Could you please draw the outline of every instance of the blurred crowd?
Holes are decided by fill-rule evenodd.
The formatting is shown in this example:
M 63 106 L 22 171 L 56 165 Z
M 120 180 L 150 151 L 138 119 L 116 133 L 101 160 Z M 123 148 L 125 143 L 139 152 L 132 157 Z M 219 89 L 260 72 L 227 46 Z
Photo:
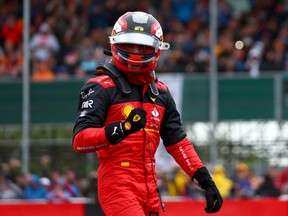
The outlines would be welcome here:
M 85 178 L 81 176 L 74 170 L 65 166 L 61 171 L 56 169 L 49 169 L 49 156 L 45 155 L 41 157 L 42 169 L 34 173 L 23 173 L 21 170 L 21 162 L 17 159 L 12 159 L 6 163 L 2 163 L 0 169 L 0 199 L 24 199 L 28 200 L 43 199 L 53 201 L 69 201 L 71 198 L 88 197 L 95 199 L 96 198 L 97 190 L 95 181 L 96 177 L 93 171 L 90 176 Z
M 288 198 L 288 167 L 282 168 L 270 167 L 267 172 L 261 174 L 256 176 L 251 168 L 246 164 L 242 162 L 238 162 L 233 169 L 233 173 L 229 176 L 226 172 L 226 169 L 221 165 L 216 165 L 212 167 L 208 167 L 214 181 L 218 188 L 220 193 L 224 199 L 270 198 L 275 198 L 279 197 Z M 183 196 L 189 199 L 205 199 L 205 196 L 203 192 L 196 181 L 192 182 L 191 180 L 183 171 L 179 166 L 175 166 L 169 173 L 158 171 L 159 187 L 161 194 L 168 196 Z
M 43 166 L 38 172 L 32 173 L 21 173 L 21 162 L 16 159 L 12 159 L 8 162 L 2 163 L 0 169 L 0 200 L 19 199 L 33 200 L 38 199 L 50 201 L 68 201 L 72 198 L 88 198 L 98 203 L 97 188 L 97 171 L 93 171 L 87 176 L 79 173 L 67 166 L 60 170 L 46 169 L 50 166 Z M 288 167 L 279 168 L 275 167 L 270 167 L 266 172 L 256 176 L 251 168 L 243 162 L 240 162 L 235 165 L 232 176 L 228 176 L 224 167 L 219 165 L 212 167 L 208 167 L 219 190 L 224 199 L 274 198 L 279 198 L 288 199 Z M 190 178 L 180 169 L 180 167 L 176 165 L 165 171 L 157 169 L 158 188 L 162 196 L 179 197 L 186 199 L 205 199 L 204 192 L 199 186 L 197 182 L 192 182 Z M 50 157 L 45 155 L 40 159 L 46 161 Z
M 31 0 L 30 13 L 31 20 L 30 25 L 31 76 L 34 81 L 49 81 L 57 79 L 63 80 L 72 77 L 81 78 L 92 75 L 98 64 L 107 62 L 111 59 L 103 54 L 103 49 L 109 48 L 108 37 L 117 18 L 126 12 L 136 10 L 148 12 L 155 16 L 161 24 L 164 32 L 164 41 L 171 43 L 171 50 L 163 52 L 158 64 L 157 72 L 170 72 L 199 73 L 208 72 L 210 59 L 209 6 L 209 0 L 144 0 L 140 1 L 126 0 L 119 1 L 115 0 L 100 1 L 96 0 L 45 0 L 41 1 Z M 218 40 L 215 50 L 218 60 L 218 71 L 224 73 L 235 74 L 249 71 L 254 77 L 261 71 L 288 71 L 288 0 L 243 0 L 239 1 L 229 0 L 218 0 Z M 22 76 L 23 56 L 23 0 L 0 0 L 0 78 L 16 78 Z

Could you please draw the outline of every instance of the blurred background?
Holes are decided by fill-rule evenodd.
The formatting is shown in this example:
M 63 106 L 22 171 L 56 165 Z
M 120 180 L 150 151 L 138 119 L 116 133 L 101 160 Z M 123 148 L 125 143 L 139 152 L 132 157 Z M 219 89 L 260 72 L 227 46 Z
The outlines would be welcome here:
M 52 199 L 89 198 L 97 202 L 97 171 L 98 163 L 96 154 L 77 155 L 72 148 L 72 130 L 76 115 L 78 91 L 85 81 L 92 76 L 97 66 L 110 60 L 102 51 L 109 46 L 108 37 L 116 20 L 127 11 L 144 11 L 152 14 L 161 23 L 164 33 L 164 41 L 171 43 L 171 50 L 162 53 L 156 72 L 160 79 L 166 82 L 174 96 L 183 120 L 184 128 L 203 161 L 209 168 L 224 198 L 231 199 L 269 197 L 288 197 L 288 0 L 218 0 L 216 19 L 214 25 L 215 52 L 211 52 L 211 43 L 213 34 L 209 0 L 144 0 L 140 1 L 126 0 L 119 1 L 113 0 L 100 1 L 94 0 L 30 0 L 29 13 L 28 43 L 24 44 L 24 0 L 0 0 L 0 164 L 0 199 L 34 199 L 39 198 Z M 203 194 L 179 168 L 160 146 L 157 156 L 158 165 L 157 170 L 160 193 L 168 198 L 204 199 Z M 25 83 L 24 71 L 25 59 L 29 64 L 28 80 L 29 92 Z M 210 64 L 214 55 L 214 64 Z M 29 93 L 28 101 L 25 92 Z

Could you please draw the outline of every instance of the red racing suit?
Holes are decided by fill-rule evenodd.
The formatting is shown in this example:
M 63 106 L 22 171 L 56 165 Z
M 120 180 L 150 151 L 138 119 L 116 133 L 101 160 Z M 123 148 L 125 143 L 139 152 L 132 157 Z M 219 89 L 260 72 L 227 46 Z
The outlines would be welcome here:
M 78 116 L 74 128 L 74 132 L 73 145 L 76 152 L 80 153 L 97 152 L 100 165 L 98 171 L 98 188 L 99 200 L 103 210 L 107 216 L 131 216 L 158 215 L 161 207 L 157 190 L 157 184 L 155 166 L 155 153 L 162 137 L 166 150 L 170 153 L 185 172 L 191 177 L 199 168 L 204 167 L 193 147 L 192 143 L 187 139 L 180 120 L 180 116 L 176 108 L 175 103 L 166 85 L 156 79 L 154 85 L 157 88 L 158 94 L 154 95 L 150 85 L 139 86 L 131 85 L 131 93 L 127 94 L 123 94 L 114 80 L 109 76 L 104 74 L 88 80 L 82 88 L 79 95 Z M 105 126 L 118 121 L 125 121 L 131 110 L 139 107 L 147 111 L 147 120 L 145 128 L 130 135 L 114 146 L 109 143 L 105 135 Z

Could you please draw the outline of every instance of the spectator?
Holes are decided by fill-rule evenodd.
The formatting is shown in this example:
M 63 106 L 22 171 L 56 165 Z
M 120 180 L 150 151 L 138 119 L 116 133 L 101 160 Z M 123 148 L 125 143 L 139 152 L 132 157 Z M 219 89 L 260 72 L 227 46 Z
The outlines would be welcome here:
M 164 173 L 162 173 L 162 177 L 160 171 L 158 174 L 161 178 L 160 181 L 163 192 L 163 193 L 167 193 L 168 196 L 185 196 L 187 197 L 189 195 L 187 190 L 187 186 L 190 182 L 191 180 L 187 174 L 181 170 L 181 169 L 178 164 L 174 164 L 170 171 L 170 172 L 165 174 L 163 177 Z
M 15 183 L 20 187 L 23 192 L 25 188 L 28 183 L 28 178 L 26 176 L 27 174 L 20 172 L 22 173 L 18 173 L 18 175 L 16 177 Z
M 19 199 L 23 197 L 23 193 L 20 187 L 14 183 L 10 180 L 6 178 L 5 174 L 2 169 L 1 171 L 0 169 L 0 199 Z
M 23 58 L 23 57 L 20 51 L 15 48 L 11 47 L 13 46 L 12 43 L 8 42 L 7 41 L 6 46 L 7 49 L 5 50 L 0 47 L 0 77 L 11 78 L 18 78 L 22 76 Z
M 39 180 L 41 185 L 47 190 L 48 193 L 49 190 L 50 185 L 51 187 L 51 182 L 49 178 L 45 177 L 41 177 Z
M 78 50 L 80 58 L 79 68 L 85 73 L 85 76 L 93 75 L 97 66 L 98 66 L 98 62 L 96 61 L 95 54 L 95 47 L 94 47 L 91 39 L 87 37 L 88 38 L 83 38 L 80 42 L 79 47 L 78 45 Z
M 158 72 L 176 72 L 193 73 L 197 72 L 204 73 L 209 71 L 210 51 L 209 43 L 210 39 L 209 24 L 209 1 L 181 0 L 161 1 L 149 0 L 140 2 L 126 1 L 122 2 L 112 1 L 102 2 L 70 1 L 64 6 L 63 2 L 45 0 L 40 5 L 36 0 L 31 3 L 32 19 L 31 28 L 32 40 L 36 41 L 36 35 L 46 35 L 39 46 L 32 45 L 32 57 L 37 56 L 38 49 L 44 50 L 54 57 L 52 68 L 65 64 L 72 73 L 65 73 L 62 79 L 75 74 L 77 78 L 84 78 L 91 75 L 91 69 L 104 60 L 104 54 L 99 58 L 94 55 L 95 47 L 106 48 L 110 45 L 105 43 L 105 38 L 110 34 L 112 21 L 126 10 L 141 10 L 154 14 L 163 24 L 163 28 L 167 41 L 171 42 L 171 52 L 167 52 L 159 61 Z M 221 0 L 218 4 L 218 34 L 217 53 L 219 60 L 219 72 L 233 74 L 240 72 L 248 72 L 250 68 L 250 63 L 254 62 L 254 73 L 260 66 L 260 71 L 284 71 L 287 66 L 288 59 L 287 54 L 287 11 L 285 7 L 285 1 L 267 1 L 264 5 L 262 0 L 251 1 L 247 0 L 243 1 Z M 5 75 L 9 77 L 19 77 L 23 73 L 19 70 L 21 55 L 22 24 L 21 15 L 21 1 L 13 1 L 13 6 L 7 3 L 1 5 L 3 12 L 0 16 L 0 44 L 3 48 L 4 52 L 10 63 Z M 263 41 L 265 47 L 263 60 L 260 65 L 251 60 L 255 52 L 248 52 L 256 41 Z M 87 48 L 89 55 L 79 55 L 77 47 L 86 37 L 92 41 Z M 236 40 L 243 41 L 243 49 L 236 50 L 234 46 Z M 43 45 L 48 42 L 50 47 Z M 247 59 L 249 63 L 244 67 Z M 52 34 L 53 39 L 48 41 Z M 12 56 L 11 51 L 17 54 Z M 17 59 L 17 65 L 13 60 Z M 48 30 L 49 34 L 44 32 Z
M 279 197 L 280 195 L 280 191 L 276 186 L 273 181 L 271 176 L 269 174 L 265 174 L 262 178 L 262 182 L 260 184 L 258 188 L 256 188 L 255 192 L 255 196 L 258 197 L 266 198 L 267 197 Z
M 48 56 L 44 56 L 42 57 L 38 56 L 36 60 L 34 62 L 34 70 L 32 76 L 32 80 L 35 81 L 42 81 L 40 82 L 47 81 L 52 81 L 56 79 L 56 74 L 52 70 L 50 66 L 50 62 L 49 61 Z
M 20 174 L 21 166 L 21 161 L 15 158 L 11 158 L 8 163 L 4 163 L 2 164 L 2 168 L 5 173 L 6 178 L 9 180 L 10 180 L 15 183 L 16 181 L 17 176 Z
M 54 170 L 51 170 L 49 174 L 49 178 L 51 182 L 50 183 L 49 191 L 53 190 L 54 188 L 57 184 L 57 183 L 61 177 L 60 172 L 58 170 L 52 169 Z
M 0 30 L 0 36 L 1 34 L 4 41 L 4 46 L 6 49 L 6 45 L 7 43 L 11 44 L 12 48 L 14 48 L 21 44 L 20 43 L 22 38 L 22 21 L 21 19 L 17 19 L 16 14 L 10 13 L 5 19 L 4 24 L 3 24 L 1 29 Z
M 280 173 L 278 182 L 279 184 L 279 189 L 280 187 L 281 194 L 286 194 L 287 196 L 288 192 L 288 167 L 285 167 Z
M 83 187 L 83 191 L 82 192 L 84 196 L 90 198 L 97 204 L 99 204 L 98 193 L 98 175 L 97 171 L 92 171 L 94 172 L 91 172 L 88 178 L 88 181 L 86 187 Z
M 22 22 L 21 18 L 22 17 L 18 18 L 18 14 L 13 13 L 12 11 L 8 11 L 7 16 L 3 18 L 3 24 L 0 23 L 0 36 L 3 41 L 0 45 L 3 47 L 2 56 L 0 59 L 2 65 L 0 70 L 0 75 L 7 77 L 11 77 L 16 78 L 21 76 L 22 74 L 23 58 L 21 49 L 22 43 Z
M 49 175 L 51 168 L 51 157 L 49 155 L 45 154 L 40 156 L 40 160 L 39 162 L 41 171 L 40 176 L 49 176 Z
M 169 194 L 169 183 L 167 174 L 164 170 L 160 169 L 158 169 L 156 173 L 158 181 L 157 182 L 157 187 L 158 185 L 159 192 L 161 195 L 162 196 L 168 196 Z
M 3 49 L 2 48 L 1 46 L 0 49 L 0 77 L 3 77 L 6 73 L 6 69 L 7 59 Z
M 65 182 L 65 186 L 66 190 L 70 193 L 71 197 L 78 197 L 80 196 L 80 192 L 77 186 L 77 179 L 76 172 L 74 170 L 70 169 L 66 169 L 64 173 Z
M 176 195 L 181 196 L 188 196 L 187 190 L 187 186 L 190 182 L 191 180 L 187 174 L 179 167 L 178 166 L 173 169 L 175 169 L 174 173 L 175 172 L 174 178 L 172 179 L 172 183 L 175 189 Z
M 187 190 L 188 198 L 192 199 L 201 200 L 205 199 L 205 195 L 202 189 L 200 188 L 195 184 L 191 182 L 188 184 L 187 185 Z
M 67 80 L 71 77 L 72 73 L 71 69 L 66 65 L 64 64 L 60 64 L 62 65 L 59 65 L 52 70 L 55 71 L 56 76 L 57 80 Z
M 43 23 L 40 27 L 38 32 L 35 33 L 32 37 L 30 42 L 30 46 L 32 53 L 32 58 L 35 59 L 43 58 L 43 56 L 48 59 L 55 56 L 59 51 L 60 50 L 60 46 L 58 40 L 54 34 L 53 35 L 52 30 L 48 23 Z
M 70 199 L 72 197 L 70 192 L 65 188 L 65 179 L 63 178 L 58 178 L 55 184 L 54 185 L 53 189 L 52 189 L 48 192 L 48 196 L 47 196 L 49 200 L 57 200 L 66 201 Z
M 253 190 L 252 185 L 250 179 L 250 172 L 249 168 L 245 163 L 241 162 L 242 163 L 238 163 L 236 167 L 236 172 L 235 176 L 233 180 L 234 184 L 234 195 L 233 193 L 234 198 L 251 198 L 253 195 Z
M 180 20 L 180 21 L 184 23 L 188 23 L 189 21 L 193 16 L 193 14 L 195 6 L 195 1 L 193 0 L 172 0 L 171 3 L 172 9 L 174 12 L 176 18 Z
M 255 44 L 252 48 L 248 53 L 248 56 L 247 65 L 249 69 L 249 73 L 251 77 L 258 77 L 260 74 L 260 66 L 261 64 L 264 47 L 264 46 L 263 42 L 259 41 L 255 43 Z
M 212 173 L 212 177 L 219 190 L 219 191 L 223 198 L 228 198 L 230 195 L 231 191 L 233 187 L 233 182 L 231 179 L 227 178 L 225 168 L 222 166 L 219 165 L 215 166 Z
M 24 198 L 27 199 L 43 199 L 47 198 L 48 191 L 47 190 L 41 183 L 38 175 L 33 174 L 29 176 L 28 183 L 24 190 Z

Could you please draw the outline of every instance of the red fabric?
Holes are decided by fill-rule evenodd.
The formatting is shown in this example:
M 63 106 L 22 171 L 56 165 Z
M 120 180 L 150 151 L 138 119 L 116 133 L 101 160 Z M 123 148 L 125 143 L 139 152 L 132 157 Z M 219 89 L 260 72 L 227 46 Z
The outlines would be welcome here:
M 94 152 L 109 145 L 107 141 L 106 143 L 106 138 L 104 128 L 88 128 L 80 132 L 74 137 L 73 144 L 75 151 L 80 154 L 92 152 Z
M 98 76 L 94 78 L 89 79 L 86 83 L 86 84 L 95 82 L 99 83 L 102 87 L 106 89 L 107 88 L 109 88 L 117 85 L 115 83 L 108 75 L 101 75 L 103 76 Z
M 286 168 L 284 168 L 281 172 L 279 176 L 278 182 L 279 188 L 281 188 L 286 184 L 288 183 L 288 167 Z
M 155 163 L 146 163 L 140 158 L 130 158 L 130 159 L 123 157 L 111 157 L 105 160 L 102 159 L 98 171 L 98 183 L 99 187 L 98 190 L 100 203 L 105 215 L 114 216 L 141 216 L 148 215 L 150 211 L 160 212 L 160 204 L 158 195 L 156 191 L 155 170 Z M 110 148 L 117 148 L 118 145 L 127 145 L 128 143 L 120 143 Z
M 226 199 L 223 207 L 219 212 L 212 214 L 205 213 L 204 209 L 206 204 L 205 200 L 195 200 L 167 201 L 165 202 L 166 212 L 161 212 L 159 216 L 209 216 L 207 215 L 216 216 L 251 216 L 249 215 L 258 216 L 288 216 L 288 200 L 270 199 L 248 199 L 232 200 Z M 19 201 L 19 200 L 11 202 L 5 200 L 5 202 L 1 202 L 0 207 L 0 215 L 11 216 L 33 216 L 70 215 L 83 216 L 90 215 L 91 211 L 87 210 L 87 204 L 74 201 L 73 203 L 63 202 L 50 202 L 46 203 L 42 201 L 38 202 L 31 202 Z M 137 209 L 133 214 L 131 207 L 116 216 L 139 215 Z M 98 211 L 94 212 L 94 214 L 96 216 Z
M 86 209 L 84 204 L 79 202 L 58 202 L 51 202 L 37 201 L 27 202 L 27 200 L 22 201 L 22 202 L 19 200 L 10 202 L 6 200 L 5 202 L 1 202 L 0 207 L 0 215 L 11 216 L 37 216 L 41 215 L 42 216 L 63 215 L 68 215 L 85 216 L 86 214 Z
M 185 138 L 179 142 L 175 145 L 170 146 L 166 147 L 166 149 L 173 157 L 176 161 L 187 174 L 191 177 L 193 177 L 194 173 L 200 168 L 204 166 L 201 161 L 192 144 L 187 138 Z
M 79 107 L 89 100 L 95 100 L 92 107 L 80 109 L 79 113 L 85 113 L 78 120 L 75 127 L 74 147 L 76 151 L 80 153 L 91 152 L 97 152 L 100 165 L 98 171 L 98 188 L 99 200 L 102 208 L 106 215 L 113 216 L 140 216 L 149 215 L 149 212 L 161 212 L 161 207 L 157 191 L 157 181 L 154 156 L 160 142 L 160 129 L 163 129 L 162 134 L 166 140 L 165 145 L 168 145 L 167 150 L 175 159 L 187 174 L 193 176 L 196 170 L 203 166 L 191 143 L 185 136 L 180 123 L 180 118 L 168 89 L 163 83 L 157 81 L 157 87 L 160 95 L 152 100 L 147 89 L 150 85 L 146 84 L 141 88 L 134 88 L 134 95 L 123 98 L 120 92 L 115 90 L 115 83 L 105 75 L 91 79 L 83 89 L 80 96 Z M 147 112 L 145 128 L 131 134 L 116 145 L 109 145 L 105 137 L 104 128 L 93 128 L 82 131 L 82 128 L 86 128 L 93 124 L 93 118 L 97 122 L 104 122 L 103 127 L 115 122 L 124 122 L 134 108 L 142 108 Z M 172 139 L 176 141 L 169 140 L 173 135 L 178 138 Z M 137 99 L 141 93 L 143 100 Z M 93 82 L 98 84 L 93 88 Z M 109 104 L 108 109 L 105 107 Z M 88 138 L 84 138 L 87 134 Z M 102 145 L 105 142 L 106 146 Z
M 9 41 L 13 43 L 13 45 L 18 45 L 20 41 L 22 38 L 22 23 L 20 22 L 16 22 L 14 26 L 10 26 L 6 24 L 4 24 L 2 28 L 2 32 L 1 32 L 3 37 L 5 41 Z
M 126 74 L 129 81 L 129 83 L 131 83 L 137 85 L 151 83 L 153 83 L 154 79 L 155 78 L 150 75 L 151 74 L 147 75 L 137 74 L 128 73 Z
M 129 110 L 134 108 L 141 107 L 147 111 L 147 123 L 145 128 L 130 135 L 114 146 L 110 145 L 97 151 L 100 166 L 98 170 L 98 186 L 99 198 L 102 208 L 106 215 L 116 216 L 121 215 L 129 216 L 132 215 L 142 216 L 147 215 L 150 211 L 160 212 L 160 204 L 156 186 L 156 181 L 155 161 L 154 156 L 160 140 L 160 136 L 159 132 L 161 121 L 153 120 L 153 110 L 157 109 L 159 113 L 158 118 L 162 119 L 164 114 L 165 108 L 155 104 L 152 107 L 150 103 L 133 102 L 125 103 L 123 107 L 123 102 L 110 106 L 104 126 L 119 121 L 124 121 L 129 114 Z
M 288 200 L 270 199 L 239 199 L 233 200 L 226 199 L 223 204 L 223 206 L 219 212 L 211 214 L 207 214 L 204 210 L 206 204 L 204 200 L 198 201 L 200 200 L 190 200 L 176 201 L 166 202 L 166 212 L 160 215 L 163 216 L 199 216 L 230 216 L 288 216 Z
M 76 134 L 73 143 L 75 149 L 78 153 L 97 152 L 100 165 L 98 172 L 98 190 L 101 206 L 106 215 L 115 216 L 130 216 L 134 215 L 141 216 L 148 215 L 150 211 L 160 212 L 160 204 L 156 186 L 157 185 L 154 156 L 160 140 L 160 136 L 159 132 L 161 121 L 152 121 L 152 111 L 156 107 L 159 112 L 158 118 L 162 120 L 165 108 L 157 105 L 151 106 L 151 103 L 130 102 L 123 107 L 121 103 L 113 105 L 110 108 L 104 125 L 110 124 L 117 121 L 124 121 L 127 117 L 131 108 L 143 107 L 147 112 L 147 117 L 148 121 L 146 128 L 132 134 L 116 145 L 109 145 L 106 139 L 104 128 L 88 128 Z M 108 145 L 103 146 L 104 142 Z

